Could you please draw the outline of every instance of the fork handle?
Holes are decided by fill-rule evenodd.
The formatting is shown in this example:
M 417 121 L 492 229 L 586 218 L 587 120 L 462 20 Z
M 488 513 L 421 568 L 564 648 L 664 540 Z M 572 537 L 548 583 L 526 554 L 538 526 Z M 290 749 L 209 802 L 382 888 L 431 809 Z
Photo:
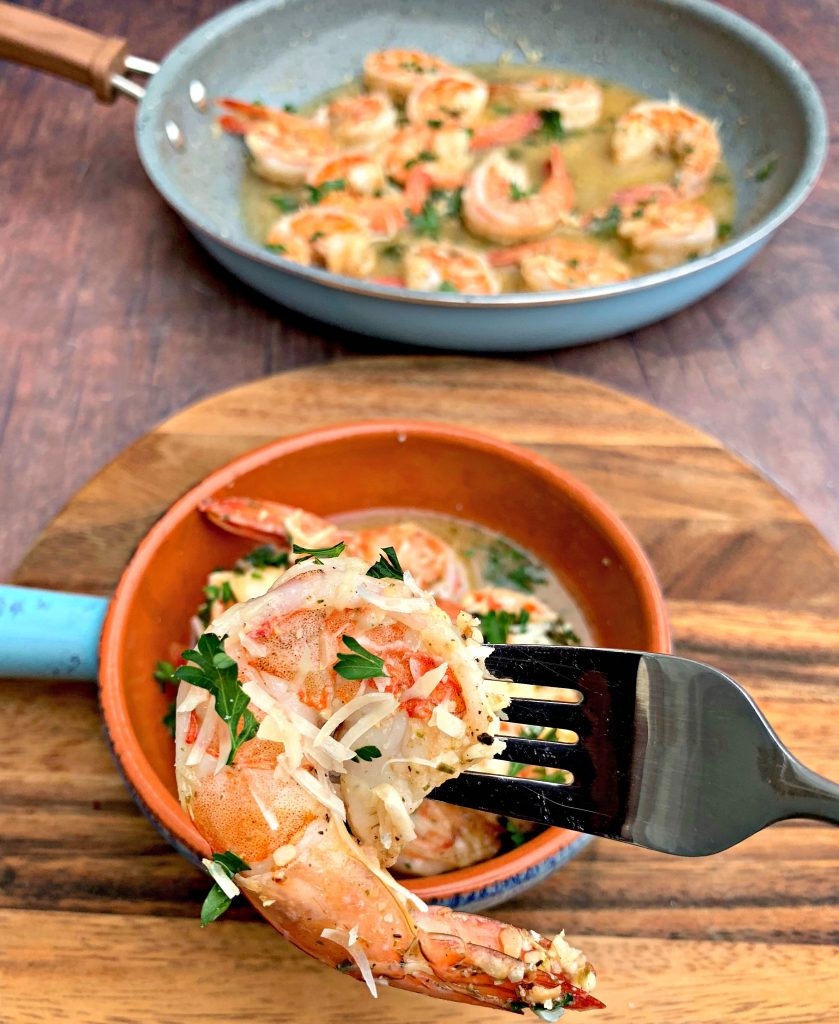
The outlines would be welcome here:
M 790 755 L 778 781 L 778 788 L 783 793 L 785 811 L 784 818 L 800 817 L 817 819 L 839 825 L 839 785 L 815 773 Z

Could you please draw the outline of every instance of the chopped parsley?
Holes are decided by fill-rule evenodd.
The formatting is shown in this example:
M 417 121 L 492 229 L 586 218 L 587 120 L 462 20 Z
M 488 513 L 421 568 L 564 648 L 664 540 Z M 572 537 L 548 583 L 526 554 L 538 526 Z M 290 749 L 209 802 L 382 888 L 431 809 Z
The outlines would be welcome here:
M 503 116 L 509 115 L 513 113 L 513 108 L 507 105 L 496 103 L 490 105 L 489 109 L 493 112 Z
M 593 217 L 589 224 L 588 229 L 589 233 L 600 239 L 605 239 L 617 237 L 617 231 L 621 221 L 621 211 L 619 206 L 615 204 L 601 217 Z
M 427 237 L 435 240 L 439 239 L 440 226 L 440 216 L 434 204 L 433 197 L 429 197 L 418 214 L 408 213 L 408 218 L 414 232 L 421 237 Z
M 297 210 L 299 205 L 298 201 L 290 196 L 284 195 L 275 195 L 270 197 L 270 201 L 283 212 L 287 213 L 291 213 Z
M 231 898 L 224 893 L 218 883 L 214 883 L 202 906 L 201 913 L 201 926 L 205 927 L 223 914 L 231 904 Z M 214 852 L 212 860 L 232 881 L 234 874 L 251 869 L 250 865 L 232 852 L 228 851 L 221 854 Z
M 355 762 L 364 761 L 369 762 L 382 756 L 380 749 L 373 745 L 358 747 L 355 752 L 355 756 L 351 759 Z
M 212 633 L 205 633 L 197 640 L 196 649 L 188 649 L 182 653 L 183 660 L 190 663 L 178 667 L 174 673 L 175 678 L 207 690 L 214 696 L 216 712 L 229 727 L 231 738 L 231 748 L 226 764 L 231 764 L 239 747 L 255 735 L 259 724 L 248 708 L 249 699 L 242 689 L 238 679 L 238 669 L 235 661 L 225 653 L 222 639 Z
M 421 150 L 416 157 L 408 160 L 404 165 L 406 169 L 410 169 L 421 163 L 432 162 L 437 161 L 439 158 L 437 154 L 428 150 Z
M 488 549 L 485 573 L 488 583 L 499 586 L 509 586 L 526 593 L 533 593 L 534 587 L 547 581 L 543 569 L 526 554 L 505 541 L 498 539 Z
M 176 719 L 176 703 L 173 699 L 169 704 L 166 713 L 161 720 L 163 725 L 174 739 L 175 735 Z
M 461 216 L 462 208 L 462 188 L 458 188 L 451 190 L 436 190 L 432 191 L 432 198 L 436 201 L 441 201 L 444 205 L 444 216 L 456 218 Z
M 289 563 L 289 557 L 287 552 L 279 550 L 272 545 L 263 545 L 255 548 L 243 557 L 242 561 L 250 564 L 255 569 L 263 569 L 269 567 L 286 567 Z
M 516 821 L 511 819 L 505 819 L 504 826 L 511 842 L 514 847 L 520 847 L 528 838 L 528 834 L 524 832 Z
M 314 205 L 318 204 L 329 194 L 336 191 L 342 191 L 346 189 L 346 183 L 345 179 L 334 179 L 325 181 L 320 186 L 304 185 L 308 193 L 309 202 Z
M 416 61 L 404 61 L 406 62 L 401 62 L 399 66 L 404 69 L 419 74 L 425 74 L 428 69 L 425 68 Z
M 391 545 L 382 549 L 382 554 L 374 565 L 369 568 L 366 574 L 376 579 L 389 578 L 400 580 L 404 580 L 404 573 L 395 550 Z
M 718 224 L 717 236 L 719 240 L 726 240 L 732 233 L 733 227 L 730 222 L 722 222 Z
M 297 113 L 298 108 L 295 104 L 289 103 L 285 103 L 283 106 L 283 111 L 291 113 Z
M 153 677 L 158 683 L 162 692 L 167 684 L 175 685 L 177 681 L 174 676 L 175 669 L 171 662 L 160 660 L 156 662 Z
M 380 254 L 384 257 L 390 259 L 397 259 L 401 258 L 406 247 L 400 243 L 389 243 L 380 249 Z
M 576 646 L 582 644 L 582 640 L 569 623 L 559 619 L 549 630 L 547 634 L 548 639 L 554 644 L 560 646 Z
M 448 281 L 443 281 L 438 289 L 439 292 L 450 293 L 459 293 L 459 289 L 450 282 Z
M 521 189 L 515 182 L 509 182 L 509 195 L 511 200 L 518 201 L 525 199 L 534 194 L 534 190 Z
M 341 639 L 345 645 L 353 653 L 347 654 L 340 651 L 337 655 L 337 661 L 333 668 L 337 675 L 349 680 L 360 680 L 387 676 L 384 670 L 384 660 L 364 649 L 356 639 L 348 635 L 343 635 Z
M 777 168 L 779 161 L 777 157 L 772 157 L 765 162 L 762 166 L 755 171 L 754 176 L 755 180 L 759 182 L 765 181 L 770 178 Z
M 427 126 L 433 129 L 440 129 L 443 125 L 443 121 L 439 119 L 431 119 L 426 122 Z
M 522 150 L 518 148 L 515 147 L 507 149 L 507 155 L 508 159 L 515 161 L 521 160 L 523 156 Z
M 303 557 L 297 559 L 295 564 L 305 561 L 309 558 L 313 558 L 316 564 L 322 564 L 321 559 L 326 558 L 334 558 L 340 556 L 345 549 L 346 545 L 342 540 L 331 547 L 323 548 L 309 548 L 296 544 L 292 545 L 293 553 L 302 555 Z
M 285 246 L 281 244 L 272 244 L 270 243 L 265 246 L 269 251 L 280 254 L 284 254 L 288 251 Z
M 228 581 L 224 581 L 220 586 L 214 585 L 208 585 L 203 588 L 203 592 L 207 600 L 197 608 L 197 615 L 204 626 L 208 626 L 212 616 L 212 604 L 216 601 L 220 601 L 226 605 L 235 604 L 237 599 Z
M 558 140 L 565 138 L 567 134 L 563 128 L 562 123 L 562 117 L 560 112 L 555 110 L 540 110 L 539 113 L 542 123 L 540 131 L 546 137 L 551 139 Z
M 478 615 L 480 622 L 480 628 L 486 644 L 503 644 L 507 643 L 511 627 L 516 624 L 524 628 L 529 620 L 529 611 L 523 610 L 517 614 L 502 610 L 498 611 L 492 610 L 483 615 Z

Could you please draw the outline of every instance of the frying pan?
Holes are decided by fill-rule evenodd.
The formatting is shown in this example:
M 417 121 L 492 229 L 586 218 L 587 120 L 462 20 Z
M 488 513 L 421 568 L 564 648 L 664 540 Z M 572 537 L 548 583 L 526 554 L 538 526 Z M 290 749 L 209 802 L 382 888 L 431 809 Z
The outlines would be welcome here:
M 152 183 L 206 249 L 232 273 L 267 296 L 304 313 L 358 332 L 427 345 L 483 351 L 559 347 L 628 331 L 678 310 L 718 287 L 748 262 L 807 196 L 817 180 L 826 151 L 827 125 L 822 101 L 809 75 L 788 52 L 752 23 L 706 0 L 584 0 L 488 6 L 484 0 L 269 0 L 251 0 L 220 13 L 179 42 L 160 64 L 128 55 L 124 40 L 104 37 L 38 13 L 0 3 L 0 57 L 23 62 L 84 84 L 106 103 L 121 93 L 139 102 L 135 133 L 139 156 Z M 681 266 L 619 284 L 567 292 L 481 296 L 414 292 L 360 281 L 291 262 L 268 251 L 248 235 L 240 213 L 240 189 L 246 169 L 240 141 L 214 132 L 213 98 L 223 95 L 262 99 L 267 104 L 301 103 L 357 74 L 366 52 L 397 46 L 425 49 L 461 65 L 537 51 L 543 63 L 621 82 L 638 91 L 661 97 L 676 93 L 681 101 L 718 118 L 724 149 L 737 184 L 738 215 L 730 241 L 718 251 Z

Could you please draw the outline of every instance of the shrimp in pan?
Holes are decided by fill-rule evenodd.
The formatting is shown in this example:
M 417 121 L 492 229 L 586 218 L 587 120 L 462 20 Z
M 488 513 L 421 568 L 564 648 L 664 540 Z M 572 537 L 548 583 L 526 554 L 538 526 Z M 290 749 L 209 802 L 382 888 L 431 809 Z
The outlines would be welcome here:
M 627 264 L 603 247 L 584 239 L 554 237 L 544 240 L 498 250 L 489 254 L 489 262 L 496 267 L 518 264 L 523 281 L 530 291 L 566 290 L 573 288 L 593 287 L 628 280 L 632 274 Z
M 213 851 L 234 853 L 244 863 L 235 880 L 275 928 L 306 953 L 365 982 L 375 995 L 377 982 L 456 1001 L 511 1010 L 596 1007 L 594 972 L 584 956 L 560 935 L 552 939 L 489 919 L 426 906 L 385 872 L 413 831 L 410 815 L 428 790 L 496 752 L 500 741 L 483 741 L 497 730 L 500 701 L 486 695 L 482 683 L 482 647 L 464 638 L 443 611 L 409 579 L 371 579 L 366 561 L 347 557 L 293 565 L 266 595 L 229 609 L 211 625 L 205 648 L 222 645 L 211 664 L 234 675 L 259 731 L 233 748 L 229 724 L 218 715 L 211 692 L 184 681 L 179 692 L 176 731 L 176 771 L 181 802 Z M 363 652 L 370 677 L 346 669 L 348 649 Z M 363 746 L 369 760 L 355 754 Z
M 442 73 L 459 70 L 440 58 L 417 50 L 391 49 L 369 53 L 363 62 L 363 77 L 365 85 L 372 90 L 381 90 L 398 100 L 404 100 L 413 88 L 433 78 Z
M 314 165 L 307 174 L 306 183 L 317 188 L 328 182 L 340 184 L 353 195 L 371 195 L 384 189 L 386 183 L 384 170 L 380 161 L 370 153 L 357 151 L 332 155 Z
M 545 73 L 531 78 L 492 85 L 491 96 L 510 101 L 519 110 L 531 111 L 554 110 L 561 114 L 563 128 L 567 130 L 584 129 L 594 125 L 600 120 L 603 104 L 603 89 L 591 79 L 580 78 L 569 80 L 564 76 L 550 73 Z
M 333 273 L 362 278 L 372 272 L 375 263 L 375 252 L 372 245 L 372 237 L 365 220 L 357 214 L 326 206 L 304 208 L 277 220 L 268 232 L 267 245 L 288 259 L 306 266 L 321 265 Z
M 574 187 L 566 169 L 560 145 L 553 144 L 550 149 L 547 173 L 543 181 L 534 185 L 523 166 L 508 159 L 498 151 L 485 158 L 471 174 L 463 193 L 463 217 L 468 229 L 482 238 L 501 243 L 513 243 L 541 237 L 550 233 L 568 218 L 575 200 Z
M 700 114 L 672 100 L 668 102 L 648 101 L 638 103 L 617 120 L 612 137 L 612 153 L 616 163 L 625 164 L 648 157 L 656 152 L 672 155 L 679 163 L 676 181 L 677 192 L 689 199 L 698 197 L 707 189 L 710 178 L 721 157 L 721 146 L 715 123 Z
M 500 289 L 497 277 L 482 253 L 452 244 L 428 241 L 416 243 L 408 249 L 404 257 L 405 279 L 408 288 L 424 291 L 447 291 L 465 294 L 488 295 L 497 294 Z
M 480 79 L 464 72 L 441 74 L 414 87 L 408 96 L 405 109 L 408 119 L 414 124 L 428 124 L 437 128 L 450 123 L 468 127 L 474 125 L 484 111 L 489 93 L 488 85 Z
M 213 523 L 228 531 L 265 542 L 272 542 L 282 547 L 290 547 L 292 543 L 311 549 L 329 548 L 343 541 L 346 553 L 374 562 L 383 547 L 393 546 L 402 566 L 410 571 L 420 586 L 433 591 L 436 596 L 446 600 L 456 600 L 467 588 L 467 571 L 462 561 L 451 546 L 434 534 L 415 523 L 405 522 L 359 530 L 348 529 L 301 509 L 271 501 L 232 496 L 205 500 L 200 508 Z
M 331 133 L 336 141 L 342 146 L 350 148 L 366 148 L 379 146 L 396 131 L 397 118 L 396 109 L 385 92 L 374 92 L 369 94 L 341 97 L 331 102 L 327 109 Z
M 315 120 L 281 110 L 229 99 L 223 99 L 218 102 L 227 112 L 219 118 L 219 123 L 226 132 L 242 135 L 251 157 L 254 173 L 268 181 L 289 186 L 302 184 L 313 165 L 336 151 L 337 146 L 326 125 Z
M 416 124 L 401 129 L 388 141 L 383 150 L 383 159 L 386 173 L 400 184 L 405 184 L 412 168 L 419 167 L 427 174 L 432 185 L 437 188 L 448 189 L 459 187 L 465 180 L 472 162 L 470 147 L 471 139 L 468 130 L 456 125 L 445 125 L 438 129 Z

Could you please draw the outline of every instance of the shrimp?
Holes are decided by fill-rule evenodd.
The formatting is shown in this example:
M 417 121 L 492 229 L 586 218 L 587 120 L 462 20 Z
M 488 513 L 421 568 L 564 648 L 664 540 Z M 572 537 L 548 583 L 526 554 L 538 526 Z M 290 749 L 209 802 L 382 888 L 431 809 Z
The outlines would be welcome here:
M 407 288 L 424 291 L 452 291 L 464 294 L 493 295 L 500 291 L 499 283 L 485 256 L 479 252 L 451 244 L 428 241 L 417 243 L 408 249 L 404 258 L 405 279 Z
M 405 522 L 359 530 L 345 528 L 304 510 L 272 501 L 231 496 L 204 500 L 199 508 L 212 522 L 226 531 L 289 548 L 294 543 L 310 549 L 328 548 L 343 542 L 346 546 L 344 553 L 374 561 L 385 546 L 393 546 L 401 564 L 410 571 L 421 587 L 431 590 L 442 599 L 455 600 L 466 590 L 468 576 L 465 566 L 452 547 L 429 531 L 414 523 Z
M 355 277 L 364 277 L 371 273 L 375 264 L 375 253 L 370 232 L 364 219 L 354 213 L 326 206 L 304 208 L 277 220 L 268 232 L 267 244 L 293 261 L 306 266 L 318 264 L 335 273 Z
M 467 127 L 474 125 L 481 115 L 486 105 L 489 93 L 486 83 L 470 74 L 459 72 L 440 74 L 427 81 L 421 81 L 412 89 L 407 98 L 405 110 L 409 121 L 418 124 L 430 123 L 439 128 L 443 124 L 455 124 Z
M 404 185 L 411 169 L 421 165 L 434 187 L 445 189 L 457 188 L 464 183 L 471 164 L 470 135 L 466 129 L 456 126 L 445 126 L 439 130 L 419 125 L 409 125 L 396 133 L 383 149 L 383 156 L 386 173 L 397 182 Z
M 416 215 L 420 212 L 431 190 L 430 178 L 419 166 L 411 168 L 406 179 L 404 191 L 390 189 L 382 194 L 368 195 L 353 195 L 348 192 L 338 192 L 330 195 L 329 206 L 339 208 L 361 217 L 378 240 L 386 240 L 392 238 L 408 224 L 408 213 Z
M 618 235 L 630 243 L 638 254 L 647 268 L 651 270 L 662 270 L 709 252 L 716 240 L 718 233 L 717 221 L 711 210 L 703 204 L 689 199 L 679 198 L 668 202 L 652 201 L 641 207 L 638 216 L 623 217 L 618 227 Z
M 529 243 L 489 253 L 489 263 L 494 266 L 505 266 L 518 264 L 522 278 L 530 291 L 547 291 L 599 286 L 627 280 L 632 276 L 629 266 L 601 245 L 582 239 L 555 237 L 539 242 Z
M 464 639 L 430 597 L 406 581 L 367 577 L 367 563 L 351 557 L 294 565 L 266 595 L 227 610 L 200 641 L 215 667 L 235 672 L 237 691 L 247 699 L 259 731 L 233 749 L 229 725 L 217 714 L 213 693 L 184 681 L 178 693 L 176 732 L 176 772 L 181 803 L 212 850 L 232 852 L 247 864 L 235 875 L 237 884 L 275 928 L 307 954 L 365 981 L 374 995 L 376 981 L 446 999 L 511 1010 L 565 1006 L 578 1009 L 603 1005 L 591 994 L 596 978 L 586 958 L 560 935 L 550 940 L 530 931 L 440 907 L 427 907 L 384 871 L 414 831 L 409 816 L 429 790 L 496 752 L 501 743 L 481 741 L 497 728 L 500 702 L 484 695 L 479 647 Z M 353 679 L 336 671 L 350 639 L 373 660 L 370 679 Z M 377 753 L 367 761 L 354 754 L 362 746 Z
M 585 129 L 594 125 L 600 120 L 603 104 L 603 93 L 601 87 L 590 79 L 580 78 L 569 80 L 556 74 L 546 73 L 524 80 L 517 80 L 493 85 L 491 91 L 493 96 L 509 100 L 518 109 L 526 111 L 554 110 L 560 112 L 563 128 L 567 130 Z
M 321 186 L 327 182 L 337 183 L 341 181 L 348 192 L 357 195 L 371 195 L 383 189 L 386 185 L 384 170 L 380 161 L 370 154 L 361 152 L 350 152 L 328 157 L 312 166 L 306 178 L 306 183 L 315 187 Z
M 542 127 L 543 123 L 541 116 L 536 112 L 522 112 L 491 121 L 474 131 L 471 141 L 471 150 L 478 150 L 501 145 L 510 145 L 520 141 Z
M 378 146 L 385 142 L 396 130 L 397 119 L 396 110 L 385 92 L 375 92 L 361 95 L 341 97 L 331 102 L 327 108 L 331 132 L 334 138 L 340 145 L 352 148 L 366 148 Z
M 676 190 L 687 199 L 697 198 L 706 190 L 710 178 L 721 157 L 721 147 L 715 123 L 700 114 L 681 105 L 675 99 L 668 102 L 647 101 L 636 104 L 616 122 L 612 138 L 612 153 L 616 163 L 625 164 L 646 158 L 655 152 L 672 155 L 680 164 L 676 179 Z
M 539 237 L 549 233 L 568 217 L 575 200 L 574 186 L 566 170 L 561 148 L 554 143 L 550 150 L 547 176 L 535 191 L 531 191 L 525 168 L 497 152 L 485 158 L 471 174 L 463 193 L 462 209 L 466 227 L 475 234 L 495 242 L 511 243 Z
M 337 148 L 327 126 L 315 120 L 281 110 L 229 99 L 221 99 L 218 103 L 229 112 L 219 118 L 219 122 L 226 132 L 242 135 L 253 162 L 253 171 L 267 181 L 288 185 L 301 185 L 314 164 L 335 152 Z
M 398 100 L 404 100 L 415 86 L 444 72 L 458 70 L 442 59 L 416 50 L 392 49 L 372 52 L 366 56 L 363 65 L 363 77 L 365 85 L 370 89 L 381 90 Z
M 432 799 L 425 799 L 411 816 L 416 836 L 404 846 L 394 865 L 394 869 L 406 875 L 422 877 L 451 871 L 490 859 L 499 852 L 505 829 L 500 823 L 497 815 L 443 803 Z

